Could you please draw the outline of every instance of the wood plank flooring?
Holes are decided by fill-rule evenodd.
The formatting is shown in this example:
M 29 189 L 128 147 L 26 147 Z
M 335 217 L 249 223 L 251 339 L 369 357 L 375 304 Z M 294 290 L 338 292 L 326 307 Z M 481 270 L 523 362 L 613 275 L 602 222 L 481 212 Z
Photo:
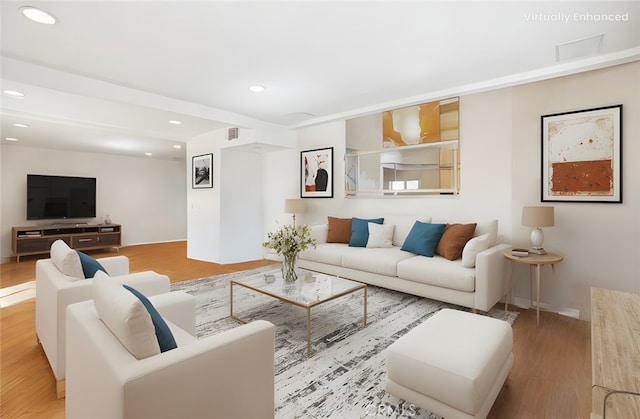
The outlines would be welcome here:
M 549 418 L 568 419 L 589 417 L 591 402 L 591 372 L 590 327 L 589 323 L 541 311 L 540 326 L 536 325 L 536 310 L 521 310 L 510 307 L 521 312 L 513 327 L 515 364 L 490 414 L 489 418 Z M 45 355 L 35 337 L 35 303 L 33 299 L 0 309 L 0 415 L 3 419 L 16 418 L 64 418 L 64 399 L 57 400 L 55 396 L 55 381 Z M 263 260 L 229 265 L 222 265 L 186 259 L 186 242 L 167 243 L 124 247 L 118 253 L 129 257 L 131 273 L 150 269 L 167 275 L 175 282 L 253 268 L 269 263 Z M 22 257 L 20 263 L 12 261 L 0 265 L 0 289 L 34 280 L 36 257 Z M 94 257 L 114 256 L 116 252 L 95 251 L 90 253 Z

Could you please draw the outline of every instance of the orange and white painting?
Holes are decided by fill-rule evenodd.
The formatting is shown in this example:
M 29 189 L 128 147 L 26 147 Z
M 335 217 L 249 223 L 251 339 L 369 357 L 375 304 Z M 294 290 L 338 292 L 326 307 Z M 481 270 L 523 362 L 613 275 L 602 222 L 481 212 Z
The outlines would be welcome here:
M 622 105 L 609 107 L 542 116 L 542 145 L 543 149 L 542 180 L 542 201 L 610 202 L 621 202 L 621 115 Z

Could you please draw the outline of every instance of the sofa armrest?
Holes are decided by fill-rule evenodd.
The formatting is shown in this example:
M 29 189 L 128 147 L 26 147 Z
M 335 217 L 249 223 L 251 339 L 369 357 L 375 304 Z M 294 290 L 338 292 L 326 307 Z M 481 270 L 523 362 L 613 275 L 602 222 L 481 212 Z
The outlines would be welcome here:
M 310 226 L 311 230 L 311 238 L 316 240 L 316 244 L 318 244 L 327 243 L 328 229 L 328 224 L 321 224 L 319 225 L 314 225 Z
M 507 280 L 505 270 L 505 260 L 503 252 L 511 247 L 509 244 L 498 244 L 480 253 L 476 257 L 476 277 L 475 308 L 485 311 L 490 310 L 506 293 Z
M 157 418 L 179 418 L 187 409 L 193 413 L 192 417 L 236 418 L 273 418 L 275 405 L 275 370 L 274 366 L 275 338 L 275 326 L 265 321 L 256 321 L 197 341 L 191 344 L 166 353 L 166 358 L 161 356 L 148 362 L 139 362 L 126 378 L 125 389 L 125 417 L 132 418 L 152 417 Z M 159 398 L 180 400 L 180 403 L 171 403 L 165 407 L 151 402 Z
M 196 334 L 195 324 L 196 306 L 196 302 L 195 297 L 183 291 L 173 291 L 167 293 L 150 296 L 149 300 L 157 310 L 163 318 L 178 326 L 193 336 Z
M 265 321 L 255 321 L 142 360 L 136 360 L 120 343 L 98 317 L 91 301 L 70 306 L 67 313 L 68 325 L 67 341 L 69 358 L 66 387 L 66 417 L 70 419 L 91 417 L 95 419 L 106 418 L 155 418 L 198 417 L 229 418 L 233 417 L 274 418 L 274 348 L 275 326 Z
M 114 276 L 125 275 L 129 273 L 129 261 L 128 257 L 120 255 L 121 256 L 115 256 L 97 259 L 97 260 L 106 270 L 109 276 Z

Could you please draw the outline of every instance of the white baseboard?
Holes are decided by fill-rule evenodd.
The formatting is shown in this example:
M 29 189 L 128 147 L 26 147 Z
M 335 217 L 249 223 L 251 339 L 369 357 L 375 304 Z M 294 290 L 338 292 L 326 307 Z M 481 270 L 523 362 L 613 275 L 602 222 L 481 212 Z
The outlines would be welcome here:
M 580 317 L 580 310 L 575 309 L 571 308 L 563 308 L 557 311 L 552 308 L 549 304 L 542 302 L 540 304 L 540 310 L 544 311 L 553 312 L 557 312 L 557 314 L 572 318 L 579 319 Z M 536 306 L 534 300 L 533 305 L 530 304 L 530 300 L 526 298 L 515 297 L 510 304 L 523 309 L 528 309 L 533 308 L 534 310 Z
M 580 319 L 580 310 L 569 308 L 564 308 L 558 312 L 558 314 L 576 319 Z

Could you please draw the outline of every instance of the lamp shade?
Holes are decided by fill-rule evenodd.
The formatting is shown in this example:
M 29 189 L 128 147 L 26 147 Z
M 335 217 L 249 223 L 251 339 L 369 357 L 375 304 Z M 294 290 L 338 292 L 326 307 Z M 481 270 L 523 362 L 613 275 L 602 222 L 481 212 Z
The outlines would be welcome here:
M 554 207 L 544 206 L 524 206 L 522 210 L 522 225 L 532 227 L 549 227 L 554 226 Z
M 305 204 L 304 200 L 300 199 L 286 199 L 285 202 L 285 210 L 284 208 L 285 213 L 296 214 L 304 213 L 305 209 Z

